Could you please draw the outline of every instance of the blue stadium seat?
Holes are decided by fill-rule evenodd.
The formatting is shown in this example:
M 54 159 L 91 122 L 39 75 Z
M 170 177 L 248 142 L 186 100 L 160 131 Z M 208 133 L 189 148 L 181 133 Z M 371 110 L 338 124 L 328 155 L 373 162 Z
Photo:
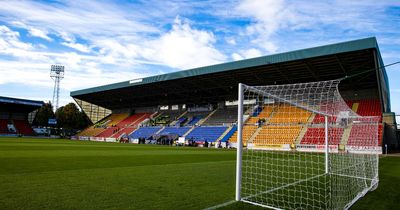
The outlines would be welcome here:
M 129 137 L 134 139 L 143 138 L 147 139 L 153 135 L 154 134 L 162 128 L 160 127 L 142 127 L 138 129 L 131 134 L 130 133 Z
M 189 126 L 193 126 L 194 125 L 202 119 L 202 117 L 200 116 L 194 116 L 187 125 Z
M 160 134 L 162 135 L 175 134 L 179 136 L 183 136 L 190 128 L 191 127 L 166 127 Z
M 197 127 L 186 136 L 186 139 L 192 139 L 196 141 L 203 141 L 214 142 L 226 131 L 227 127 L 223 126 L 210 126 L 208 127 Z

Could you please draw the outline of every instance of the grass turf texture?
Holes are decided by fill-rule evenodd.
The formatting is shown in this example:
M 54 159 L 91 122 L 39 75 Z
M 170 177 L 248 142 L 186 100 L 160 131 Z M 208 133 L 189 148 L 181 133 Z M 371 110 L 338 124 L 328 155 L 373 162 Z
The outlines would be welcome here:
M 0 138 L 0 209 L 201 209 L 229 201 L 234 198 L 235 166 L 235 151 L 198 148 L 182 148 L 162 146 L 122 144 L 60 140 L 18 138 Z M 400 195 L 400 166 L 398 157 L 385 157 L 380 160 L 380 181 L 378 189 L 369 193 L 354 205 L 353 209 L 396 209 L 399 205 L 397 200 Z M 242 203 L 235 203 L 221 209 L 260 209 L 258 207 Z

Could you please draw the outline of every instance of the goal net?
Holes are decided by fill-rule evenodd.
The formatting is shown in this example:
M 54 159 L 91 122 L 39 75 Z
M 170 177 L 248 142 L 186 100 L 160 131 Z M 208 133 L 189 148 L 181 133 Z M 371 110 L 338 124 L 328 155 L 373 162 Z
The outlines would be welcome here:
M 238 140 L 230 143 L 237 148 L 237 161 L 236 200 L 276 209 L 347 209 L 369 191 L 375 189 L 378 184 L 378 154 L 382 151 L 378 144 L 378 130 L 380 118 L 376 117 L 363 117 L 356 114 L 342 98 L 338 90 L 339 80 L 284 85 L 256 86 L 239 85 Z

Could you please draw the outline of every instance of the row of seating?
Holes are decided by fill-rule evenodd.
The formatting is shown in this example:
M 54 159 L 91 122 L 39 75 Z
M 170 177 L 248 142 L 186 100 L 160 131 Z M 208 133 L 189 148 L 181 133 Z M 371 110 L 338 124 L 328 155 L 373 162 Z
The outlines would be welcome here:
M 197 127 L 189 133 L 186 137 L 188 139 L 194 140 L 197 141 L 203 141 L 214 142 L 225 132 L 228 127 L 222 126 L 209 126 L 205 127 Z
M 190 127 L 166 127 L 166 128 L 162 130 L 160 134 L 163 135 L 175 135 L 182 136 L 192 128 Z
M 265 118 L 263 119 L 270 117 L 270 116 L 274 110 L 274 107 L 269 105 L 265 106 L 264 106 L 260 112 L 260 110 L 256 110 L 256 113 L 253 113 L 252 117 L 249 118 L 246 122 L 246 124 L 250 125 L 252 124 L 256 124 L 259 120 Z
M 301 141 L 301 144 L 308 144 L 321 145 L 325 144 L 325 128 L 308 128 L 304 136 Z M 329 142 L 328 143 L 332 145 L 339 145 L 343 134 L 343 128 L 332 128 L 332 127 L 328 129 Z
M 149 138 L 160 130 L 162 127 L 155 126 L 153 127 L 142 127 L 138 129 L 129 135 L 130 138 L 138 139 L 141 138 L 147 139 Z
M 18 133 L 25 135 L 33 135 L 34 133 L 34 132 L 31 126 L 30 125 L 27 120 L 13 120 L 13 123 L 15 127 L 16 128 Z
M 205 125 L 215 125 L 232 124 L 236 122 L 237 120 L 237 115 L 238 107 L 236 106 L 231 106 L 223 108 L 219 108 L 202 124 Z
M 247 120 L 243 128 L 243 142 L 248 143 L 254 134 L 252 143 L 257 145 L 278 144 L 293 144 L 299 136 L 302 126 L 273 126 L 270 124 L 281 125 L 287 123 L 302 124 L 306 124 L 312 113 L 303 109 L 288 105 L 281 105 L 277 106 L 265 105 L 262 110 L 258 110 L 258 115 L 254 115 Z M 307 128 L 305 133 L 301 140 L 299 140 L 301 144 L 325 144 L 325 129 L 323 128 Z M 358 145 L 366 141 L 361 139 L 367 139 L 375 129 L 370 128 L 369 133 L 355 125 L 354 126 L 348 140 L 348 145 L 357 145 L 357 137 L 359 142 Z M 328 131 L 329 139 L 329 144 L 334 145 L 340 144 L 343 136 L 344 130 L 343 128 L 336 128 L 330 127 Z M 322 116 L 317 114 L 313 119 L 313 123 L 323 123 L 326 119 Z M 237 136 L 237 132 L 235 132 L 228 141 L 236 143 Z M 379 141 L 382 142 L 382 125 L 379 125 Z M 336 122 L 336 117 L 329 117 L 328 120 L 331 123 Z M 258 124 L 260 119 L 266 119 L 266 125 Z M 347 102 L 347 106 L 352 106 L 354 102 Z M 256 134 L 257 126 L 255 125 L 261 126 L 259 131 Z M 373 102 L 363 103 L 366 104 L 377 103 L 377 101 Z M 333 106 L 332 104 L 325 106 Z M 378 108 L 371 108 L 376 110 Z M 374 126 L 378 126 L 375 123 Z
M 116 127 L 117 124 L 128 117 L 130 115 L 127 113 L 123 113 L 119 114 L 112 114 L 108 116 L 104 119 L 92 126 L 90 126 L 78 134 L 78 136 L 92 136 L 105 137 L 109 137 L 114 134 L 116 129 L 118 130 L 118 127 Z
M 383 128 L 382 124 L 377 125 L 375 124 L 364 124 L 360 125 L 354 124 L 351 129 L 349 139 L 347 144 L 353 146 L 376 146 L 376 142 L 375 139 L 377 134 L 379 140 L 377 145 L 382 145 L 382 137 L 383 131 L 382 133 Z
M 378 99 L 367 99 L 363 100 L 353 101 L 355 103 L 359 103 L 358 110 L 357 108 L 357 113 L 362 116 L 382 116 L 382 112 L 380 103 Z
M 298 139 L 299 143 L 304 144 L 324 144 L 325 138 L 325 132 L 324 128 L 311 127 L 306 129 L 302 126 L 308 123 L 313 113 L 303 109 L 289 105 L 277 104 L 273 105 L 265 105 L 256 110 L 253 110 L 251 116 L 245 123 L 243 130 L 243 140 L 246 144 L 251 139 L 253 143 L 258 145 L 279 144 L 293 144 Z M 217 139 L 226 131 L 227 127 L 223 126 L 206 126 L 209 125 L 217 125 L 224 122 L 224 112 L 230 109 L 232 117 L 231 122 L 236 121 L 236 107 L 216 110 L 203 124 L 202 126 L 191 128 L 203 118 L 209 115 L 211 111 L 201 112 L 189 112 L 179 119 L 177 119 L 179 112 L 177 111 L 172 115 L 166 115 L 166 113 L 160 113 L 158 117 L 173 117 L 177 126 L 172 126 L 163 128 L 159 126 L 155 127 L 143 127 L 136 130 L 137 126 L 132 126 L 132 122 L 140 118 L 135 115 L 126 118 L 118 123 L 115 116 L 107 119 L 107 125 L 114 125 L 96 136 L 103 137 L 111 136 L 118 137 L 125 133 L 132 138 L 148 138 L 158 132 L 161 135 L 175 135 L 182 136 L 192 129 L 186 137 L 188 139 L 207 141 L 213 142 Z M 351 101 L 346 104 L 351 107 L 354 104 L 355 109 L 359 114 L 368 113 L 367 115 L 376 114 L 380 111 L 380 105 L 378 100 L 365 100 L 363 101 Z M 331 128 L 329 130 L 329 144 L 340 144 L 344 132 L 343 128 Z M 349 145 L 357 145 L 357 138 L 365 138 L 369 135 L 361 133 L 364 131 L 358 129 L 357 125 L 352 126 L 356 126 L 351 130 L 348 142 Z M 324 117 L 317 114 L 311 122 L 319 124 L 324 122 Z M 229 138 L 229 142 L 235 143 L 237 138 L 237 131 Z M 327 109 L 335 104 L 328 104 L 320 109 Z M 336 122 L 336 117 L 330 117 L 329 122 Z M 303 138 L 298 137 L 302 131 Z M 373 108 L 362 108 L 365 106 L 370 106 Z M 147 119 L 151 114 L 146 114 Z M 383 128 L 380 127 L 380 133 Z M 118 129 L 116 133 L 114 129 Z
M 248 141 L 254 134 L 258 127 L 259 126 L 253 125 L 245 125 L 243 126 L 242 135 L 242 141 L 244 145 L 246 145 Z M 228 141 L 234 143 L 238 142 L 237 141 L 237 130 L 229 139 Z
M 366 99 L 364 100 L 352 101 L 348 101 L 346 102 L 349 108 L 356 112 L 358 114 L 362 116 L 382 116 L 381 106 L 380 105 L 379 100 L 375 99 Z M 320 123 L 324 123 L 325 118 L 321 115 L 317 114 L 312 122 L 317 124 Z M 324 107 L 320 106 L 322 111 L 326 110 L 334 108 L 333 107 L 333 105 L 325 105 Z M 328 119 L 329 123 L 337 122 L 336 121 L 336 117 L 329 117 Z
M 15 134 L 17 133 L 25 135 L 33 135 L 34 133 L 34 132 L 32 128 L 27 120 L 12 120 L 0 119 L 0 134 Z M 13 128 L 9 128 L 9 123 L 12 127 Z M 15 129 L 15 130 L 12 129 L 16 128 Z
M 300 126 L 263 126 L 257 135 L 254 139 L 253 143 L 257 145 L 282 144 L 291 144 L 295 141 L 299 134 L 302 127 Z
M 7 134 L 9 133 L 8 124 L 8 120 L 2 119 L 0 119 L 0 134 Z
M 129 130 L 134 130 L 137 126 L 138 123 L 139 123 L 150 116 L 150 114 L 146 113 L 137 113 L 139 114 L 134 114 L 130 116 L 127 116 L 127 114 L 116 114 L 112 117 L 109 118 L 110 122 L 105 130 L 97 135 L 95 136 L 98 137 L 111 137 L 115 136 L 119 137 L 121 135 L 125 132 L 129 132 Z M 128 127 L 132 127 L 133 129 L 126 129 Z M 137 123 L 137 121 L 141 120 L 142 121 L 138 122 Z
M 150 124 L 153 126 L 166 126 L 173 122 L 174 121 L 181 115 L 182 115 L 182 112 L 178 110 L 165 110 L 167 111 L 162 111 L 158 112 L 156 116 L 153 117 L 155 118 L 151 120 Z
M 269 119 L 269 123 L 279 124 L 290 123 L 306 123 L 308 119 L 311 115 L 311 112 L 305 110 L 300 108 L 288 105 L 280 105 L 276 111 L 274 113 L 271 119 Z

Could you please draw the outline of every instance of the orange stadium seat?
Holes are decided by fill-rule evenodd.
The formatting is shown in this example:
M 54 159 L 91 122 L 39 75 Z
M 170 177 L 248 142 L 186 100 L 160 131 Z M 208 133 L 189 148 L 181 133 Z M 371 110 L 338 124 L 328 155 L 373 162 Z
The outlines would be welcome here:
M 272 126 L 268 125 L 270 126 L 263 126 L 259 133 L 258 134 L 255 138 L 253 142 L 255 144 L 258 146 L 276 144 L 291 144 L 295 141 L 299 134 L 302 127 L 303 126 Z

